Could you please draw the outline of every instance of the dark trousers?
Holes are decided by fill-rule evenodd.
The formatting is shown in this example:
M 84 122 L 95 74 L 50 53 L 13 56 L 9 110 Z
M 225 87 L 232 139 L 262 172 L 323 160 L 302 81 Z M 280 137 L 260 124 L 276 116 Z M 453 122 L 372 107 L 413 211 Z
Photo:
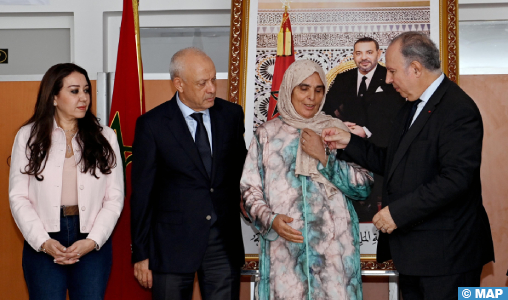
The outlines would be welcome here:
M 217 227 L 217 222 L 210 229 L 209 243 L 201 265 L 197 272 L 201 295 L 203 300 L 239 300 L 240 276 L 241 270 L 234 267 L 226 253 L 223 240 Z M 191 300 L 192 296 L 195 273 L 184 273 L 180 274 L 172 273 L 161 273 L 153 272 L 152 300 Z
M 60 265 L 53 262 L 53 257 L 43 252 L 36 252 L 25 240 L 23 251 L 22 263 L 25 280 L 27 284 L 30 300 L 65 300 L 68 289 L 70 300 L 96 300 L 103 299 L 111 269 L 112 259 L 112 249 L 111 240 L 108 240 L 99 251 L 93 250 L 79 259 L 80 261 L 71 265 Z M 79 216 L 71 216 L 63 217 L 61 214 L 60 221 L 60 232 L 50 233 L 50 237 L 60 242 L 63 246 L 68 247 L 78 240 L 85 239 L 88 234 L 83 234 L 79 232 Z
M 401 291 L 403 300 L 439 300 L 458 299 L 458 287 L 479 287 L 480 283 L 480 278 L 483 267 L 467 272 L 444 276 L 412 276 L 400 274 L 399 279 L 399 284 Z

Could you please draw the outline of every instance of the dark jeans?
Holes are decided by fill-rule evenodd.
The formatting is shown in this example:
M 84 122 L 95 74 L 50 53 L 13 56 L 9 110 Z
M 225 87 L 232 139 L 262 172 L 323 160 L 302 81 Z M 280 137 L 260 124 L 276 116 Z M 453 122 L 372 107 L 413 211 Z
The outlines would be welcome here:
M 43 252 L 37 252 L 25 241 L 24 245 L 22 263 L 25 280 L 27 284 L 30 300 L 65 300 L 67 289 L 69 293 L 70 300 L 90 300 L 103 299 L 111 269 L 112 261 L 112 247 L 110 238 L 99 251 L 93 250 L 79 259 L 81 260 L 75 264 L 62 266 L 53 262 L 53 257 Z M 50 237 L 60 242 L 63 246 L 68 247 L 78 240 L 85 239 L 88 234 L 79 232 L 79 216 L 70 216 L 64 217 L 61 213 L 60 220 L 60 232 L 50 233 Z

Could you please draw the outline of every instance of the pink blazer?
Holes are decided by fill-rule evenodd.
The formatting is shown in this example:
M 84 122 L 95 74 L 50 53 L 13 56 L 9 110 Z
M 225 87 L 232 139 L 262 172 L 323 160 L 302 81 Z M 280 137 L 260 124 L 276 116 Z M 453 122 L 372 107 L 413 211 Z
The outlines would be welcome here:
M 51 147 L 45 169 L 42 173 L 44 181 L 37 181 L 34 176 L 20 173 L 28 163 L 27 156 L 25 152 L 32 124 L 22 127 L 17 133 L 12 150 L 9 183 L 9 201 L 12 214 L 17 225 L 27 242 L 37 251 L 46 240 L 50 239 L 48 232 L 60 232 L 60 214 L 63 166 L 65 158 L 66 147 L 65 132 L 54 122 Z M 98 179 L 88 173 L 83 174 L 79 164 L 77 168 L 77 175 L 78 197 L 80 228 L 81 233 L 88 233 L 87 237 L 93 240 L 101 247 L 109 238 L 114 228 L 122 210 L 124 201 L 124 180 L 123 169 L 118 142 L 115 132 L 110 127 L 103 127 L 102 133 L 110 143 L 116 156 L 116 166 L 110 174 L 103 174 L 98 171 Z M 75 136 L 72 141 L 76 162 L 80 160 L 81 154 Z

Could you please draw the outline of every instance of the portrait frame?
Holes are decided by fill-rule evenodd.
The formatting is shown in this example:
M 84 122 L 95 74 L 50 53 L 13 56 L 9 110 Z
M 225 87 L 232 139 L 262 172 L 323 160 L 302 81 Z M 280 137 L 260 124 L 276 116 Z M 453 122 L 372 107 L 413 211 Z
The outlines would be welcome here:
M 249 0 L 231 0 L 231 7 L 230 39 L 229 56 L 228 81 L 228 97 L 230 101 L 241 105 L 246 113 L 247 98 L 246 95 L 248 89 L 247 85 L 249 68 L 248 67 L 249 51 L 249 31 L 254 30 L 251 18 L 252 13 L 257 13 L 257 1 Z M 439 0 L 439 44 L 441 63 L 441 68 L 448 78 L 456 83 L 459 83 L 459 64 L 458 57 L 459 53 L 458 42 L 458 0 Z M 361 254 L 361 266 L 362 270 L 395 270 L 392 260 L 382 263 L 377 263 L 375 254 Z M 257 253 L 246 253 L 244 270 L 257 270 L 259 266 Z M 248 123 L 253 122 L 246 114 L 246 132 L 251 128 Z M 252 135 L 246 134 L 246 138 Z M 256 2 L 256 7 L 252 4 Z M 251 54 L 255 56 L 256 52 Z

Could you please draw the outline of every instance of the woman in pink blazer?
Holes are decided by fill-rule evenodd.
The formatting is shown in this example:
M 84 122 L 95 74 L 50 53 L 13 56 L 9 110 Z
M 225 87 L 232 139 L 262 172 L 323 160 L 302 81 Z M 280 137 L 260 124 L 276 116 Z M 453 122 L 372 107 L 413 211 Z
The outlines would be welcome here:
M 17 133 L 12 150 L 9 183 L 9 200 L 13 217 L 25 239 L 22 264 L 30 299 L 66 299 L 67 290 L 71 299 L 103 299 L 112 263 L 112 252 L 110 236 L 123 208 L 124 196 L 123 168 L 115 132 L 108 127 L 102 127 L 92 112 L 91 84 L 86 71 L 77 65 L 66 63 L 55 65 L 48 70 L 42 79 L 33 115 Z

